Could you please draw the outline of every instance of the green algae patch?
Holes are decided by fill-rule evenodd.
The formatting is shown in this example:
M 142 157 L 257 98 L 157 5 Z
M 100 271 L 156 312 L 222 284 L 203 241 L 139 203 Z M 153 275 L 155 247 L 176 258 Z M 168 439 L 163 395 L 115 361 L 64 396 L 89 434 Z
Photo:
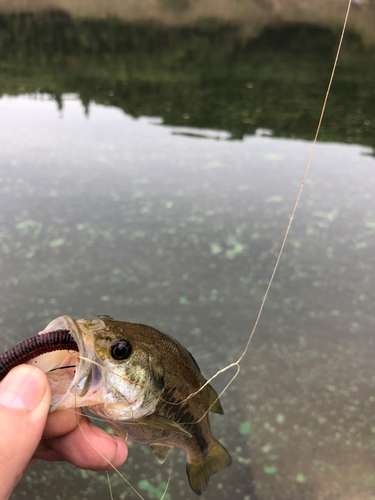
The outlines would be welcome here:
M 305 483 L 307 479 L 305 475 L 301 473 L 298 473 L 295 478 L 295 480 L 299 483 Z
M 185 297 L 180 297 L 179 300 L 179 304 L 182 305 L 188 305 L 190 304 L 189 300 Z
M 239 431 L 241 435 L 248 435 L 251 431 L 252 427 L 250 423 L 246 422 L 241 422 L 239 426 Z
M 21 221 L 16 224 L 16 228 L 20 230 L 24 230 L 26 229 L 35 227 L 39 225 L 39 223 L 31 219 L 27 219 L 22 221 Z
M 279 413 L 276 417 L 276 422 L 279 424 L 283 424 L 285 421 L 285 416 L 283 414 Z
M 219 244 L 215 243 L 211 243 L 210 246 L 211 252 L 213 255 L 217 255 L 221 253 L 223 250 L 223 249 Z
M 275 466 L 264 466 L 264 472 L 267 474 L 271 475 L 275 474 L 278 470 L 279 469 Z
M 281 195 L 273 195 L 275 196 L 270 196 L 265 199 L 266 203 L 279 203 L 283 201 L 284 199 L 285 198 Z
M 65 243 L 65 239 L 63 238 L 58 238 L 49 242 L 49 246 L 52 248 L 55 248 L 61 246 Z
M 247 245 L 245 245 L 239 242 L 235 242 L 235 243 L 232 248 L 227 250 L 225 253 L 225 255 L 228 259 L 233 260 L 237 255 L 241 254 L 247 249 Z
M 231 235 L 227 238 L 226 242 L 226 246 L 232 247 L 225 251 L 225 255 L 228 259 L 232 260 L 238 255 L 242 254 L 248 247 L 248 245 L 244 244 L 239 241 L 238 240 L 236 236 Z
M 268 443 L 262 447 L 261 450 L 263 453 L 267 453 L 271 451 L 272 447 L 271 444 Z

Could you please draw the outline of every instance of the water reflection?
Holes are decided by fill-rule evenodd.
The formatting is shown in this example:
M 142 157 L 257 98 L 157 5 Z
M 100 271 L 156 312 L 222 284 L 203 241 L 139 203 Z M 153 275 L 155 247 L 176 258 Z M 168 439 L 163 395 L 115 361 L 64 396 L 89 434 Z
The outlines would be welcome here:
M 77 318 L 105 314 L 131 321 L 148 323 L 177 337 L 194 355 L 206 376 L 239 357 L 266 286 L 312 145 L 308 142 L 257 136 L 246 137 L 241 141 L 209 139 L 182 134 L 179 128 L 154 123 L 152 118 L 135 119 L 117 108 L 92 104 L 86 117 L 81 102 L 63 97 L 64 106 L 60 113 L 53 101 L 10 98 L 0 99 L 1 233 L 2 257 L 1 349 L 33 334 L 55 317 L 65 313 Z M 277 499 L 354 498 L 370 499 L 374 488 L 374 317 L 375 171 L 370 149 L 357 146 L 318 143 L 311 172 L 286 251 L 258 331 L 238 379 L 222 398 L 226 416 L 213 418 L 214 433 L 233 454 L 233 466 L 214 477 L 202 498 Z M 104 476 L 57 464 L 38 464 L 21 482 L 13 497 L 57 498 L 104 498 L 109 494 Z M 168 468 L 159 465 L 147 447 L 133 446 L 123 471 L 128 479 L 148 498 L 159 498 Z M 173 472 L 169 498 L 195 498 L 187 486 L 183 457 L 176 452 L 172 455 Z M 113 476 L 114 498 L 137 498 L 119 479 Z M 210 129 L 201 134 L 216 138 L 218 132 Z M 225 377 L 213 384 L 218 390 L 225 385 Z
M 277 137 L 312 139 L 337 46 L 336 20 L 332 28 L 300 24 L 279 25 L 265 29 L 255 38 L 247 38 L 237 25 L 211 20 L 191 26 L 169 27 L 141 22 L 130 24 L 117 19 L 79 19 L 60 11 L 39 15 L 2 15 L 0 21 L 0 93 L 11 95 L 43 93 L 54 97 L 59 107 L 63 106 L 62 96 L 71 93 L 77 94 L 88 114 L 92 103 L 117 107 L 133 117 L 150 116 L 161 118 L 164 124 L 228 131 L 235 140 L 255 133 L 258 128 L 268 129 Z M 372 50 L 366 49 L 359 35 L 348 31 L 319 140 L 354 143 L 374 147 L 375 128 L 374 61 Z

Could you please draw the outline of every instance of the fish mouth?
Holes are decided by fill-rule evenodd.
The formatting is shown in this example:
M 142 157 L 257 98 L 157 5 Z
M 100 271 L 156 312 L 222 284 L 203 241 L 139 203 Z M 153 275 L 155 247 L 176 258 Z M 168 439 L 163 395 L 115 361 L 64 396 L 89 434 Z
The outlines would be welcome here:
M 103 359 L 96 354 L 95 344 L 97 334 L 107 327 L 102 317 L 97 317 L 90 320 L 75 320 L 69 316 L 61 316 L 52 321 L 48 326 L 35 337 L 26 340 L 15 346 L 0 356 L 0 382 L 11 369 L 21 364 L 26 363 L 38 367 L 47 374 L 51 387 L 52 398 L 50 411 L 80 407 L 88 407 L 97 414 L 101 413 L 112 418 L 124 420 L 134 420 L 153 412 L 154 408 L 144 404 L 142 391 L 137 384 L 130 384 L 128 378 L 120 385 L 117 378 L 122 373 L 107 368 Z
M 39 336 L 55 331 L 68 330 L 76 347 L 74 350 L 60 350 L 43 354 L 28 362 L 40 368 L 46 373 L 51 385 L 52 397 L 51 411 L 102 403 L 101 392 L 102 371 L 96 364 L 91 362 L 95 360 L 95 355 L 92 341 L 86 334 L 82 333 L 79 323 L 69 316 L 61 316 L 50 322 L 43 331 L 39 332 Z

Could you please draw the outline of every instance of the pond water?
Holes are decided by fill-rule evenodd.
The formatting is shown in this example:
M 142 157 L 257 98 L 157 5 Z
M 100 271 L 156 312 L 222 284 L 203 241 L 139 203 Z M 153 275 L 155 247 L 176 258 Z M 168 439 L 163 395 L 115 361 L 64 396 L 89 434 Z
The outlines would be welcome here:
M 278 102 L 274 76 L 250 66 L 235 86 L 218 62 L 218 75 L 180 86 L 175 69 L 155 83 L 156 68 L 145 78 L 144 67 L 157 65 L 152 56 L 145 54 L 137 77 L 131 62 L 122 69 L 129 77 L 105 83 L 111 64 L 100 70 L 76 56 L 59 75 L 57 67 L 42 73 L 43 63 L 29 55 L 34 65 L 26 72 L 27 56 L 20 48 L 19 65 L 2 65 L 3 95 L 0 102 L 1 331 L 0 347 L 3 351 L 40 330 L 54 318 L 65 313 L 77 319 L 108 314 L 118 319 L 149 324 L 177 338 L 194 355 L 206 378 L 238 358 L 244 348 L 268 282 L 308 160 L 315 124 L 322 82 L 310 89 L 303 109 L 303 77 L 308 72 L 313 73 L 319 60 L 315 52 L 289 85 L 284 78 Z M 310 172 L 277 275 L 256 334 L 241 367 L 240 375 L 221 398 L 226 416 L 211 416 L 213 432 L 234 457 L 232 466 L 214 476 L 201 498 L 255 500 L 286 499 L 371 499 L 375 493 L 375 351 L 374 326 L 375 216 L 372 93 L 369 74 L 348 78 L 348 72 L 340 77 L 333 102 L 341 123 L 326 128 L 314 154 Z M 110 498 L 105 474 L 79 470 L 65 463 L 39 463 L 29 469 L 11 498 Z M 187 483 L 184 454 L 175 449 L 162 467 L 147 446 L 131 445 L 129 458 L 120 471 L 146 499 L 161 498 L 170 468 L 172 473 L 167 498 L 196 499 Z M 112 472 L 113 498 L 137 498 L 136 494 Z M 215 380 L 213 386 L 220 392 L 232 374 L 228 373 Z M 348 86 L 357 89 L 354 97 L 345 97 Z M 295 67 L 302 65 L 292 50 Z M 203 61 L 190 66 L 202 70 Z M 368 57 L 363 51 L 352 60 Z M 258 94 L 245 100 L 253 89 Z

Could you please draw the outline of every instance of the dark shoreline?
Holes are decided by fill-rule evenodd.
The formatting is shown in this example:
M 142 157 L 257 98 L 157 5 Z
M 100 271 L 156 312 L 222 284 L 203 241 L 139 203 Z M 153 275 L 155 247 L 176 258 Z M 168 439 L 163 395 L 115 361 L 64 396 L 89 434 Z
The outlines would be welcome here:
M 315 129 L 338 42 L 338 33 L 334 30 L 303 24 L 290 24 L 264 29 L 257 38 L 243 40 L 240 28 L 210 20 L 191 27 L 169 27 L 146 23 L 125 23 L 119 20 L 75 19 L 60 11 L 41 14 L 8 15 L 0 17 L 0 95 L 49 94 L 62 108 L 64 94 L 76 94 L 88 113 L 90 102 L 117 107 L 133 117 L 146 116 L 162 117 L 163 124 L 228 131 L 234 140 L 255 134 L 258 129 L 267 129 L 272 136 L 312 140 L 311 131 Z M 321 141 L 354 143 L 375 148 L 375 92 L 373 84 L 375 77 L 375 64 L 370 56 L 370 52 L 355 33 L 348 30 L 320 136 Z

